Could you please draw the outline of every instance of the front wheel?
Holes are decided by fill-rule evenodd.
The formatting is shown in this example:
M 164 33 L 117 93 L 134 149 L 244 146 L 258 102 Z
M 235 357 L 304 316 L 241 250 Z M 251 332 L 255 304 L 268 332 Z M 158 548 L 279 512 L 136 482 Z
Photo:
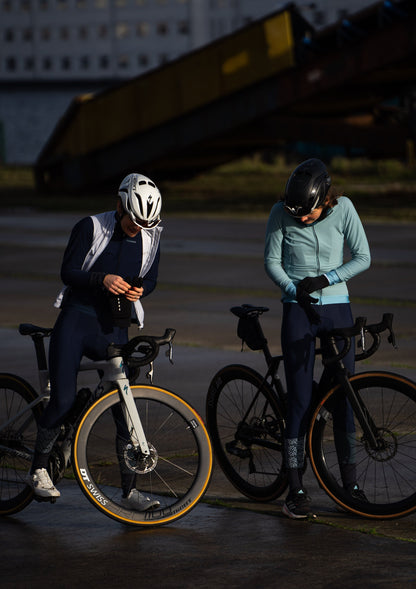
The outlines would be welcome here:
M 266 502 L 274 500 L 282 494 L 287 487 L 287 477 L 283 465 L 283 448 L 284 426 L 283 411 L 272 389 L 259 373 L 244 365 L 229 365 L 220 370 L 213 378 L 209 388 L 206 403 L 206 415 L 208 428 L 217 460 L 224 473 L 235 488 L 250 499 Z
M 350 381 L 357 396 L 375 427 L 376 448 L 367 438 L 354 415 L 355 431 L 350 428 L 350 433 L 342 432 L 340 427 L 334 427 L 334 410 L 344 402 L 345 398 L 339 386 L 335 387 L 321 400 L 314 412 L 309 437 L 311 464 L 320 484 L 328 495 L 344 509 L 365 517 L 385 519 L 406 516 L 416 510 L 416 384 L 400 375 L 384 372 L 368 372 L 351 377 Z M 344 454 L 343 447 L 348 449 L 349 459 L 349 467 L 355 468 L 357 483 L 364 496 L 354 498 L 343 488 L 339 465 L 339 457 Z
M 33 498 L 33 491 L 28 482 L 28 474 L 32 459 L 37 435 L 38 424 L 43 408 L 41 400 L 29 383 L 19 377 L 9 374 L 0 374 L 0 515 L 9 515 L 19 512 L 29 504 Z
M 131 386 L 132 393 L 144 430 L 150 451 L 150 457 L 145 457 L 133 447 L 128 436 L 121 434 L 125 426 L 121 410 L 119 393 L 115 389 L 96 401 L 83 416 L 75 436 L 72 462 L 75 474 L 81 489 L 94 506 L 109 517 L 126 524 L 153 526 L 170 523 L 189 512 L 201 499 L 209 484 L 212 468 L 212 452 L 209 438 L 203 421 L 193 408 L 172 392 L 152 386 Z M 135 511 L 123 504 L 122 497 L 127 492 L 126 488 L 137 488 L 141 494 L 160 504 L 156 508 L 146 511 Z

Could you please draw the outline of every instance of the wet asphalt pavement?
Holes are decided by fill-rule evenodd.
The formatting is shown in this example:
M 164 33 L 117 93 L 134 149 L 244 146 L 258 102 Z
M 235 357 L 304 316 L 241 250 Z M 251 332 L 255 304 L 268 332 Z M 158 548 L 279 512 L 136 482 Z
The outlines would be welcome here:
M 319 518 L 312 522 L 294 522 L 281 515 L 282 498 L 270 504 L 254 504 L 239 495 L 216 467 L 203 503 L 173 525 L 152 529 L 135 529 L 110 520 L 93 508 L 74 481 L 64 480 L 60 485 L 62 496 L 55 505 L 33 503 L 23 511 L 0 521 L 0 548 L 1 560 L 0 587 L 96 587 L 191 588 L 297 587 L 416 587 L 416 515 L 393 521 L 365 520 L 336 510 L 335 506 L 318 487 L 310 468 L 305 480 Z M 169 218 L 164 222 L 159 287 L 145 303 L 145 332 L 159 336 L 167 326 L 177 328 L 173 367 L 162 354 L 155 365 L 155 383 L 179 393 L 204 416 L 205 396 L 211 378 L 220 367 L 238 361 L 263 371 L 263 361 L 258 353 L 242 352 L 236 334 L 236 320 L 228 308 L 245 302 L 271 307 L 262 323 L 273 352 L 279 353 L 280 302 L 275 288 L 263 271 L 262 258 L 265 219 L 242 220 Z M 57 314 L 52 304 L 59 287 L 59 265 L 71 227 L 80 215 L 35 214 L 28 211 L 0 216 L 0 274 L 2 283 L 0 313 L 0 371 L 18 373 L 37 386 L 32 342 L 17 333 L 16 326 L 23 321 L 51 327 Z M 366 223 L 373 259 L 371 269 L 350 283 L 354 314 L 367 316 L 370 323 L 378 321 L 384 311 L 393 312 L 400 349 L 395 352 L 385 341 L 380 350 L 362 369 L 380 368 L 402 373 L 416 381 L 416 276 L 415 272 L 416 234 L 414 225 Z

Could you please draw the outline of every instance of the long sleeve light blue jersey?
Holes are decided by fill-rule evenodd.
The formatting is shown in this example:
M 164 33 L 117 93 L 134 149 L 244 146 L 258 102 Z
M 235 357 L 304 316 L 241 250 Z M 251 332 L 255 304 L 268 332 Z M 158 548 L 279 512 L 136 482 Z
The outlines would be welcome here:
M 304 225 L 285 211 L 283 202 L 276 203 L 272 208 L 267 225 L 264 257 L 266 274 L 282 289 L 282 302 L 295 302 L 296 288 L 297 283 L 307 276 L 317 276 L 325 273 L 331 285 L 320 291 L 312 292 L 311 296 L 318 299 L 318 304 L 331 304 L 348 302 L 349 298 L 346 283 L 350 278 L 369 268 L 371 260 L 369 246 L 361 221 L 351 201 L 346 197 L 339 197 L 337 205 L 327 211 L 326 216 L 309 225 Z M 349 259 L 344 260 L 344 247 L 345 243 L 350 253 Z

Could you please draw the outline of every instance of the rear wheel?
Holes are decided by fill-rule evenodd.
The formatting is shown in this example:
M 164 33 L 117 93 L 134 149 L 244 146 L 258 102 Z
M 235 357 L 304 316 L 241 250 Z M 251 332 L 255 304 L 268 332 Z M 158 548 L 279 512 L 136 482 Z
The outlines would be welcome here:
M 267 502 L 279 497 L 287 487 L 287 478 L 283 466 L 283 442 L 284 422 L 282 409 L 272 389 L 257 372 L 243 365 L 231 365 L 225 367 L 214 376 L 209 388 L 206 405 L 207 424 L 216 457 L 221 468 L 234 487 L 250 499 Z
M 31 463 L 37 434 L 38 423 L 43 409 L 41 402 L 29 409 L 29 404 L 38 399 L 37 393 L 25 380 L 10 374 L 0 374 L 0 381 L 0 515 L 10 515 L 23 509 L 33 498 L 33 489 L 28 485 L 27 477 Z
M 331 390 L 319 404 L 314 413 L 309 438 L 311 463 L 319 482 L 326 492 L 342 507 L 357 514 L 372 518 L 392 518 L 405 516 L 416 510 L 416 384 L 400 375 L 384 372 L 358 374 L 350 379 L 352 385 L 375 426 L 377 447 L 373 447 L 363 432 L 355 416 L 355 433 L 349 434 L 355 455 L 356 481 L 365 497 L 352 498 L 342 485 L 335 441 L 337 433 L 333 426 L 333 409 L 345 397 L 339 387 Z

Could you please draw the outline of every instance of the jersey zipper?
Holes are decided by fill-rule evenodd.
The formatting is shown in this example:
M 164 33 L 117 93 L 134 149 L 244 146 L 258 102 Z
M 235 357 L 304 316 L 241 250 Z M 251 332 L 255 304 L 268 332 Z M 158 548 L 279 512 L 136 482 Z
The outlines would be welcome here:
M 319 242 L 317 234 L 315 228 L 315 226 L 312 226 L 313 231 L 316 244 L 316 259 L 317 273 L 318 277 L 321 273 L 320 268 L 320 261 L 319 252 L 320 254 Z M 317 304 L 322 306 L 322 289 L 320 289 L 320 295 L 319 300 Z

